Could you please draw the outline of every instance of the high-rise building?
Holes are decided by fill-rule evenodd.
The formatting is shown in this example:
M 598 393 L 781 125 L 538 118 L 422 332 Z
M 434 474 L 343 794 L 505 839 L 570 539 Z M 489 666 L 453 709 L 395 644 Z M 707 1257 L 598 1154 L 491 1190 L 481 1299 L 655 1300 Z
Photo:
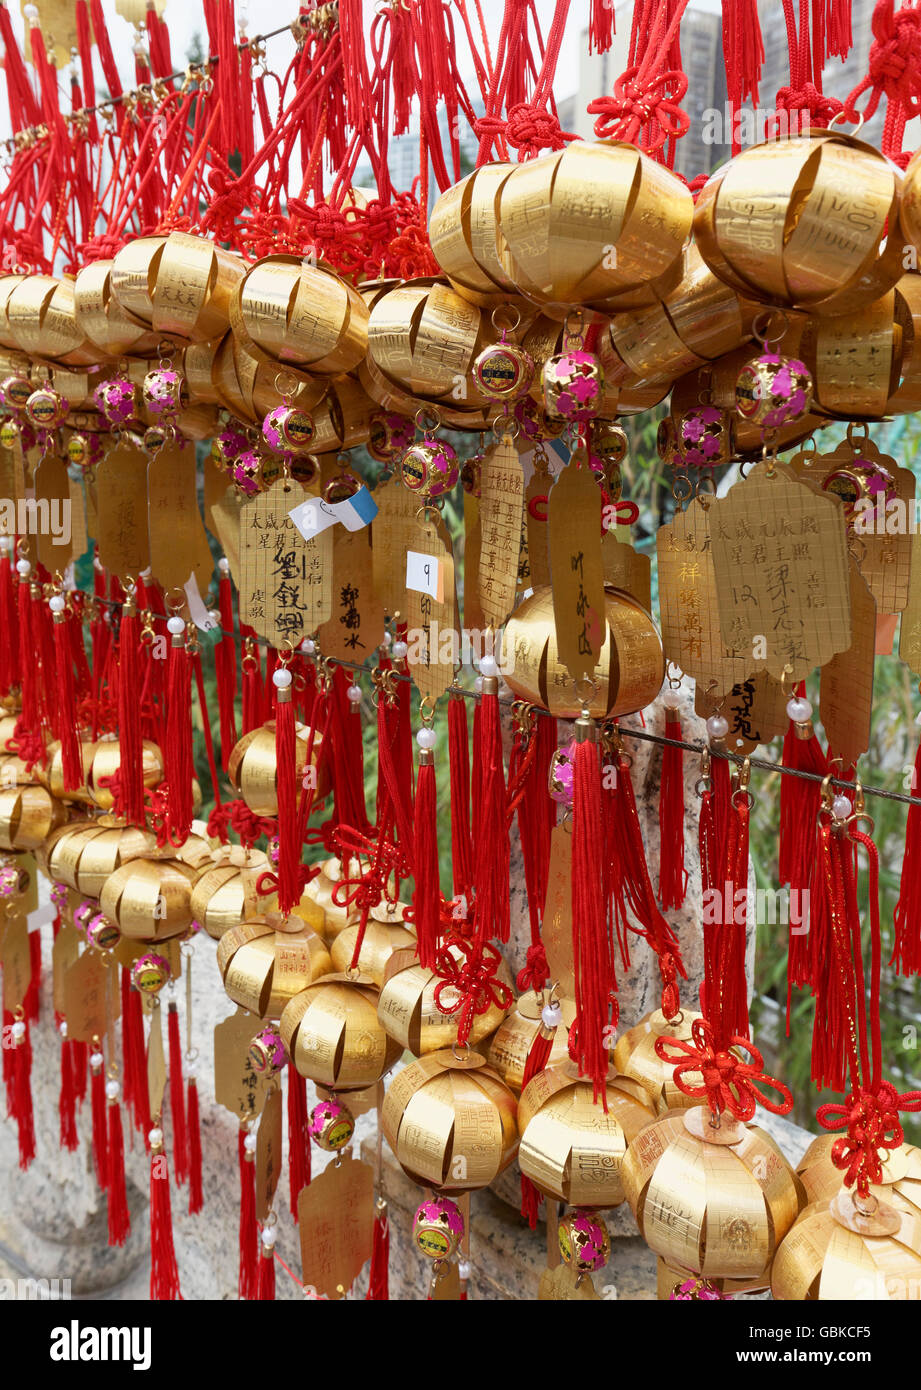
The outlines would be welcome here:
M 728 144 L 708 142 L 707 135 L 713 124 L 704 122 L 704 113 L 709 109 L 724 110 L 726 95 L 720 16 L 689 6 L 682 20 L 680 34 L 683 66 L 688 77 L 688 92 L 682 104 L 690 119 L 690 128 L 677 145 L 675 169 L 689 179 L 711 170 L 729 154 Z M 627 68 L 633 6 L 630 0 L 624 0 L 615 7 L 615 35 L 612 47 L 607 53 L 589 53 L 588 31 L 581 35 L 578 90 L 558 101 L 558 112 L 562 128 L 588 139 L 594 138 L 594 118 L 587 113 L 587 105 L 599 96 L 612 93 L 615 79 Z

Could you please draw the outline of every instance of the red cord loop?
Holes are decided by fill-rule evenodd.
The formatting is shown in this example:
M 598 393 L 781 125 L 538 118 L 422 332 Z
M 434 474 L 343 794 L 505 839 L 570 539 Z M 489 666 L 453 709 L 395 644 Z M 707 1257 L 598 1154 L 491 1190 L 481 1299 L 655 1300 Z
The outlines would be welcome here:
M 448 939 L 439 950 L 436 957 L 436 973 L 441 977 L 434 991 L 434 1004 L 444 1014 L 458 1017 L 458 1041 L 462 1046 L 467 1043 L 474 1018 L 486 1012 L 492 1004 L 504 1010 L 512 1003 L 512 991 L 495 976 L 501 960 L 500 952 L 487 941 L 478 947 L 472 942 L 455 935 Z M 453 1000 L 444 998 L 447 991 L 454 991 L 457 997 Z
M 763 1055 L 746 1037 L 734 1036 L 729 1039 L 729 1048 L 744 1049 L 752 1059 L 747 1063 L 735 1052 L 718 1048 L 713 1030 L 707 1020 L 698 1018 L 693 1022 L 691 1042 L 662 1036 L 655 1043 L 656 1055 L 663 1061 L 674 1064 L 674 1082 L 687 1096 L 705 1098 L 714 1114 L 727 1111 L 740 1121 L 750 1121 L 759 1103 L 774 1114 L 788 1114 L 793 1105 L 793 1095 L 782 1082 L 765 1074 Z M 775 1101 L 760 1088 L 763 1084 L 780 1093 L 781 1101 Z M 695 1085 L 685 1077 L 687 1073 L 700 1073 L 701 1084 Z
M 517 986 L 520 992 L 525 992 L 531 990 L 538 992 L 542 990 L 547 980 L 549 973 L 549 968 L 543 944 L 539 942 L 528 947 L 526 957 L 526 964 L 518 973 L 516 979 Z
M 688 82 L 686 74 L 676 69 L 670 69 L 653 78 L 646 84 L 637 82 L 638 66 L 626 70 L 615 82 L 613 96 L 599 98 L 589 104 L 587 113 L 598 116 L 593 129 L 598 138 L 636 142 L 643 131 L 647 136 L 642 148 L 647 151 L 657 150 L 670 138 L 681 138 L 689 128 L 690 118 L 679 106 L 687 92 Z
M 899 1112 L 921 1110 L 921 1092 L 898 1093 L 890 1082 L 883 1080 L 875 1084 L 852 1091 L 843 1104 L 823 1104 L 817 1111 L 817 1121 L 828 1131 L 846 1129 L 847 1135 L 836 1140 L 831 1155 L 833 1164 L 845 1173 L 844 1182 L 847 1187 L 855 1186 L 859 1196 L 866 1198 L 870 1184 L 879 1184 L 883 1181 L 881 1149 L 891 1150 L 899 1147 L 905 1140 Z

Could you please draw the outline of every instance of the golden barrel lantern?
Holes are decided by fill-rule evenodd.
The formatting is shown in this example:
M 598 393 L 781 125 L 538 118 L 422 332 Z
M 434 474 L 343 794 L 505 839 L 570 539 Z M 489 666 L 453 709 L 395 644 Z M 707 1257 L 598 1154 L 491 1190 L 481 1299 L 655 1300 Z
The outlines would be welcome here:
M 834 315 L 863 307 L 887 292 L 902 275 L 905 238 L 900 225 L 903 176 L 895 165 L 870 146 L 836 130 L 813 130 L 801 136 L 767 142 L 744 151 L 715 171 L 699 194 L 694 215 L 694 235 L 701 254 L 714 273 L 742 295 L 765 303 Z
M 660 691 L 665 672 L 664 653 L 660 634 L 649 612 L 631 595 L 606 585 L 606 632 L 594 676 L 595 688 L 588 708 L 594 718 L 618 717 L 646 707 Z M 572 680 L 558 658 L 551 588 L 541 585 L 516 608 L 506 627 L 505 644 L 515 659 L 506 679 L 517 697 L 542 707 L 557 717 L 575 719 L 583 707 Z
M 712 1125 L 710 1109 L 698 1105 L 691 1109 L 667 1112 L 648 1126 L 632 1141 L 622 1169 L 625 1194 L 647 1245 L 672 1268 L 714 1280 L 743 1281 L 749 1289 L 767 1288 L 776 1249 L 795 1221 L 805 1198 L 800 1181 L 772 1138 L 756 1126 L 738 1124 L 724 1115 L 719 1125 Z
M 699 1099 L 689 1096 L 677 1086 L 674 1080 L 674 1063 L 659 1058 L 655 1049 L 657 1039 L 664 1037 L 685 1041 L 691 1039 L 694 1022 L 702 1017 L 699 1013 L 683 1010 L 675 1019 L 669 1019 L 657 1008 L 619 1036 L 613 1054 L 613 1063 L 620 1073 L 638 1082 L 647 1092 L 657 1113 L 699 1106 Z M 691 1086 L 702 1085 L 701 1073 L 689 1072 L 686 1077 Z
M 260 900 L 257 889 L 259 878 L 270 870 L 268 858 L 262 851 L 235 846 L 227 846 L 212 852 L 212 864 L 204 869 L 194 886 L 191 897 L 192 915 L 208 935 L 219 940 L 225 932 L 240 925 L 259 911 Z
M 486 1053 L 487 1061 L 516 1095 L 520 1096 L 528 1054 L 541 1028 L 542 995 L 529 992 L 520 997 L 490 1039 Z M 558 1000 L 561 1011 L 561 1024 L 555 1030 L 551 1044 L 551 1049 L 546 1065 L 552 1067 L 565 1062 L 568 1057 L 568 1030 L 575 1018 L 575 1006 L 573 1000 Z
M 574 1065 L 570 1061 L 539 1072 L 523 1090 L 517 1111 L 521 1140 L 519 1162 L 522 1172 L 541 1193 L 564 1203 L 595 1208 L 615 1207 L 624 1201 L 625 1191 L 622 1172 L 629 1145 L 655 1116 L 648 1094 L 637 1082 L 612 1073 L 606 1081 L 606 1111 L 600 1101 L 594 1104 L 592 1082 L 580 1078 Z
M 330 972 L 331 962 L 323 940 L 296 913 L 284 918 L 280 913 L 269 912 L 230 929 L 220 938 L 217 959 L 225 990 L 232 1001 L 261 1018 L 278 1019 L 289 1002 L 317 979 Z
M 67 807 L 43 786 L 28 783 L 16 785 L 4 785 L 0 790 L 0 850 L 9 852 L 35 850 L 42 846 L 47 836 L 63 823 L 67 815 Z
M 675 269 L 691 227 L 694 206 L 690 191 L 676 176 L 631 145 L 614 142 L 573 141 L 565 149 L 516 166 L 503 181 L 496 200 L 499 255 L 506 276 L 522 294 L 556 313 L 581 304 L 607 313 L 655 300 L 653 282 Z M 656 234 L 651 238 L 648 229 L 654 222 Z
M 288 255 L 272 255 L 254 263 L 242 278 L 232 306 L 233 331 L 257 360 L 289 364 L 322 375 L 337 375 L 354 370 L 363 359 L 367 347 L 368 309 L 362 296 L 329 267 Z
M 270 721 L 244 735 L 235 745 L 228 760 L 227 773 L 232 785 L 254 814 L 265 817 L 276 817 L 278 813 L 277 792 L 277 775 L 274 721 Z M 323 801 L 330 788 L 329 774 L 320 761 L 322 735 L 315 731 L 311 753 L 311 764 L 316 770 L 317 785 L 315 795 L 315 802 Z M 310 730 L 299 722 L 296 726 L 296 769 L 298 780 L 302 778 L 307 761 Z
M 377 988 L 368 976 L 339 974 L 321 978 L 290 1000 L 281 1015 L 280 1030 L 286 1048 L 298 1072 L 306 1078 L 334 1093 L 363 1090 L 379 1081 L 399 1058 L 402 1048 L 381 1026 L 377 1012 Z
M 381 1023 L 392 1037 L 417 1056 L 438 1052 L 454 1044 L 457 1037 L 458 1015 L 444 1012 L 439 1007 L 436 996 L 441 997 L 442 976 L 416 962 L 386 978 L 377 1006 Z M 505 989 L 509 1003 L 505 1008 L 491 997 L 484 1011 L 473 1015 L 468 1042 L 474 1047 L 485 1040 L 499 1027 L 510 1007 L 513 996 L 510 973 L 503 959 L 498 965 L 495 978 Z M 447 948 L 455 962 L 460 960 L 460 951 L 450 944 Z
M 356 965 L 358 971 L 370 978 L 379 989 L 383 983 L 388 963 L 396 950 L 415 949 L 416 939 L 413 933 L 396 919 L 392 926 L 368 916 Z M 331 940 L 330 953 L 334 969 L 339 972 L 348 971 L 351 967 L 360 928 L 360 922 L 354 922 L 347 926 Z
M 810 1202 L 783 1240 L 774 1259 L 770 1283 L 773 1298 L 783 1301 L 916 1301 L 921 1295 L 921 1214 L 898 1209 L 875 1195 L 885 1189 L 874 1189 L 864 1204 L 843 1188 L 834 1199 Z
M 478 1052 L 447 1049 L 420 1058 L 396 1074 L 389 1086 L 381 1113 L 382 1132 L 404 1171 L 415 1182 L 448 1194 L 475 1190 L 487 1186 L 513 1161 L 518 1147 L 515 1097 Z
M 177 344 L 217 339 L 229 328 L 231 296 L 245 273 L 244 260 L 209 240 L 176 230 L 167 235 L 135 238 L 117 253 L 111 266 L 109 287 L 123 315 L 140 327 Z

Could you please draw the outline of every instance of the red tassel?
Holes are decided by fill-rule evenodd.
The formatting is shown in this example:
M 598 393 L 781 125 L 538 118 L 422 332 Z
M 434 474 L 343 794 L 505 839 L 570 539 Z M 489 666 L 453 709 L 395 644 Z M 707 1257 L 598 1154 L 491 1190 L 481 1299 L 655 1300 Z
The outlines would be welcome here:
M 98 1185 L 102 1190 L 107 1187 L 108 1179 L 107 1130 L 104 1061 L 102 1052 L 96 1049 L 90 1056 L 93 1152 L 95 1172 Z
M 202 1159 L 199 1100 L 196 1078 L 190 1075 L 187 1084 L 187 1113 L 189 1152 L 189 1214 L 194 1215 L 201 1211 L 203 1204 L 202 1171 Z
M 119 730 L 119 788 L 125 816 L 131 823 L 141 826 L 145 824 L 142 729 L 141 723 L 140 634 L 140 624 L 133 595 L 123 607 L 119 637 L 118 686 Z
M 88 1048 L 86 1042 L 74 1038 L 71 1042 L 72 1050 L 72 1073 L 74 1081 L 74 1088 L 77 1101 L 81 1106 L 86 1096 L 88 1072 Z
M 59 1115 L 59 1138 L 61 1148 L 73 1153 L 79 1146 L 79 1138 L 76 1126 L 76 1096 L 73 1065 L 73 1043 L 66 1035 L 66 1024 L 62 1022 L 60 1026 L 61 1036 L 61 1082 L 58 1107 Z
M 39 930 L 33 930 L 28 933 L 30 964 L 30 980 L 23 999 L 24 1014 L 27 1021 L 38 1021 L 40 1014 L 41 980 L 42 967 L 41 954 L 41 934 Z
M 150 1235 L 151 1259 L 150 1297 L 152 1301 L 182 1301 L 174 1244 L 170 1195 L 168 1162 L 162 1143 L 162 1131 L 156 1126 L 151 1132 L 150 1207 Z
M 611 48 L 615 31 L 615 20 L 613 0 L 591 0 L 589 31 L 589 52 L 602 53 L 607 51 Z
M 527 1056 L 522 1082 L 522 1092 L 532 1079 L 546 1068 L 552 1049 L 554 1035 L 541 1024 L 536 1033 Z M 542 1195 L 528 1176 L 522 1172 L 521 1177 L 521 1214 L 528 1222 L 530 1229 L 536 1228 Z
M 659 806 L 660 849 L 659 900 L 662 909 L 680 908 L 684 901 L 688 879 L 684 864 L 684 789 L 683 752 L 681 748 L 664 745 L 662 761 Z M 666 706 L 665 738 L 681 741 L 681 722 L 674 708 Z
M 506 810 L 506 791 L 497 676 L 483 676 L 479 731 L 480 751 L 479 767 L 475 758 L 474 804 L 475 808 L 474 860 L 474 882 L 476 893 L 476 942 L 480 946 L 493 936 L 500 942 L 508 942 L 510 929 L 509 860 L 509 828 Z
M 368 1289 L 365 1301 L 389 1301 L 389 1249 L 390 1243 L 387 1204 L 383 1199 L 378 1199 L 376 1206 Z
M 54 612 L 53 627 L 56 674 L 57 678 L 56 693 L 57 697 L 55 727 L 61 743 L 63 784 L 66 791 L 78 790 L 83 785 L 83 765 L 76 724 L 76 707 L 72 653 L 67 612 Z
M 12 1117 L 15 1106 L 14 1089 L 14 1047 L 0 1047 L 0 1058 L 2 1058 L 2 1070 L 5 1093 L 7 1117 Z M 2 1014 L 3 1024 L 3 1037 L 8 1039 L 11 1035 L 8 1030 L 13 1026 L 14 1016 L 11 1011 L 4 1009 Z
M 107 1101 L 108 1119 L 107 1173 L 108 1241 L 110 1246 L 123 1246 L 131 1230 L 130 1216 L 127 1201 L 121 1109 L 116 1088 L 113 1098 Z
M 913 803 L 907 813 L 905 841 L 898 902 L 894 911 L 895 939 L 890 965 L 895 964 L 897 971 L 907 977 L 921 973 L 921 807 Z M 910 793 L 915 797 L 921 796 L 921 744 L 919 742 Z
M 132 1077 L 131 1096 L 131 1106 L 134 1128 L 146 1138 L 152 1126 L 149 1104 L 149 1093 L 147 1081 L 146 1046 L 144 1034 L 143 1007 L 140 994 L 131 984 L 129 976 L 127 980 L 127 1005 L 123 1017 L 123 1059 L 125 1067 L 124 1081 L 126 1102 L 128 1097 L 128 1078 Z
M 27 1170 L 36 1155 L 33 1106 L 31 1088 L 32 1049 L 26 1018 L 18 1018 L 13 1024 L 13 1077 L 12 1092 L 13 1104 L 11 1115 L 18 1127 L 19 1167 L 23 1170 Z
M 219 714 L 222 765 L 226 771 L 230 754 L 237 741 L 235 702 L 238 686 L 236 643 L 234 638 L 233 592 L 230 576 L 222 570 L 219 581 L 219 609 L 222 634 L 214 649 L 215 674 Z M 228 562 L 221 560 L 218 565 L 223 566 Z
M 17 586 L 18 625 L 21 686 L 21 726 L 34 737 L 40 733 L 40 722 L 36 681 L 36 651 L 33 642 L 29 576 L 25 575 L 19 579 Z
M 279 840 L 278 885 L 278 907 L 281 914 L 289 914 L 300 900 L 302 883 L 300 827 L 297 804 L 296 732 L 294 707 L 291 697 L 291 673 L 280 666 L 273 675 L 277 692 L 275 716 L 276 762 Z
M 170 827 L 175 843 L 180 843 L 188 837 L 193 816 L 193 776 L 191 698 L 191 668 L 183 631 L 171 635 L 167 677 L 166 728 L 164 760 L 169 793 Z
M 436 818 L 436 793 L 434 755 L 431 750 L 421 750 L 416 791 L 414 833 L 415 854 L 414 863 L 415 891 L 413 897 L 414 921 L 417 933 L 417 953 L 420 964 L 427 969 L 434 969 L 439 934 L 441 897 L 439 875 Z
M 609 1060 L 605 1032 L 611 1018 L 611 997 L 613 975 L 604 905 L 602 817 L 601 810 L 601 771 L 597 746 L 593 740 L 586 739 L 575 746 L 572 851 L 572 927 L 577 1019 L 570 1036 L 580 1073 L 591 1078 L 594 1098 L 605 1100 L 605 1083 Z
M 246 1139 L 250 1137 L 250 1131 L 245 1127 L 241 1127 L 238 1137 L 238 1156 L 241 1192 L 239 1243 L 238 1297 L 242 1300 L 251 1300 L 256 1297 L 258 1276 L 257 1262 L 259 1254 L 255 1210 L 255 1197 L 254 1144 L 251 1152 L 246 1146 Z
M 311 1182 L 311 1158 L 306 1089 L 306 1081 L 297 1071 L 293 1064 L 289 1063 L 287 1068 L 288 1088 L 287 1103 L 289 1166 L 289 1197 L 291 1211 L 295 1224 L 298 1220 L 298 1198 L 301 1190 Z
M 465 696 L 452 696 L 448 703 L 448 728 L 453 886 L 454 896 L 469 895 L 472 889 L 473 867 L 473 851 L 470 820 L 470 778 L 468 725 Z
M 264 1229 L 260 1247 L 258 1266 L 258 1285 L 256 1298 L 261 1301 L 274 1301 L 276 1292 L 275 1281 L 275 1270 L 274 1241 L 266 1244 Z
M 189 1167 L 187 1122 L 185 1112 L 182 1070 L 182 1058 L 178 1012 L 174 1003 L 168 1006 L 168 1035 L 170 1112 L 172 1121 L 174 1158 L 176 1181 L 180 1186 L 187 1180 Z
M 790 902 L 787 971 L 787 1032 L 789 1036 L 792 987 L 808 987 L 813 983 L 812 952 L 809 939 L 811 930 L 804 904 L 809 900 L 815 857 L 815 828 L 821 800 L 820 783 L 795 776 L 781 776 L 778 858 L 779 881 L 790 887 Z M 800 738 L 796 725 L 791 721 L 785 734 L 782 757 L 783 767 L 824 776 L 827 771 L 827 759 L 813 731 L 808 738 Z M 796 697 L 803 698 L 805 686 L 801 682 L 796 691 Z
M 0 693 L 8 694 L 14 686 L 19 684 L 19 644 L 16 596 L 13 576 L 14 572 L 10 551 L 12 544 L 12 538 L 0 538 L 0 630 L 4 635 L 4 640 L 0 646 Z

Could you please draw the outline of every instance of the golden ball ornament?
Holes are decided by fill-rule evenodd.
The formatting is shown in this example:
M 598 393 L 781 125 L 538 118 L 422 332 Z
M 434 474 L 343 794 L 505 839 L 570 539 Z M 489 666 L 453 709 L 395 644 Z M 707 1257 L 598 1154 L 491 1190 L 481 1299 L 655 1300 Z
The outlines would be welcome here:
M 434 256 L 458 294 L 471 303 L 483 306 L 494 306 L 507 303 L 518 295 L 517 286 L 506 270 L 501 257 L 496 213 L 498 197 L 505 182 L 516 167 L 510 163 L 492 163 L 480 167 L 440 195 L 433 207 L 429 220 L 429 238 Z
M 457 1016 L 440 1010 L 435 993 L 441 993 L 442 977 L 417 962 L 392 974 L 382 987 L 378 1003 L 378 1012 L 381 1023 L 393 1038 L 418 1057 L 441 1050 L 454 1044 L 457 1037 Z M 507 988 L 509 1003 L 507 1007 L 491 1000 L 483 1012 L 473 1016 L 468 1043 L 478 1046 L 498 1028 L 511 1006 L 513 995 L 511 975 L 503 959 L 496 969 L 496 980 Z M 448 946 L 452 959 L 459 960 L 460 954 L 455 946 Z
M 652 283 L 676 266 L 691 228 L 694 202 L 686 186 L 673 174 L 631 145 L 605 141 L 574 141 L 563 150 L 515 166 L 499 187 L 495 205 L 500 259 L 507 278 L 529 299 L 560 310 L 582 304 L 608 313 L 655 299 Z M 647 234 L 650 223 L 655 222 L 656 236 Z
M 227 773 L 232 785 L 255 815 L 275 818 L 278 814 L 277 795 L 277 775 L 274 721 L 270 721 L 244 735 L 235 745 L 228 761 Z M 330 789 L 329 774 L 319 760 L 323 738 L 319 732 L 315 732 L 310 757 L 311 765 L 316 771 L 316 802 L 323 801 Z M 303 776 L 308 756 L 308 742 L 310 730 L 299 722 L 296 726 L 296 770 L 299 781 Z
M 306 885 L 303 897 L 314 904 L 323 913 L 323 925 L 318 929 L 328 942 L 332 942 L 349 925 L 357 919 L 359 912 L 353 902 L 339 902 L 336 898 L 345 898 L 347 886 L 343 881 L 348 878 L 359 878 L 363 868 L 358 860 L 341 861 L 331 856 L 321 864 L 321 872 Z
M 268 256 L 254 263 L 243 276 L 233 299 L 232 318 L 234 332 L 258 361 L 289 364 L 323 375 L 337 375 L 354 370 L 365 356 L 368 342 L 368 308 L 361 294 L 326 265 L 308 265 L 299 257 L 281 254 Z
M 489 1040 L 486 1052 L 487 1061 L 516 1095 L 521 1095 L 525 1067 L 531 1047 L 541 1029 L 542 996 L 530 992 L 519 997 L 512 1009 Z M 575 1018 L 575 1006 L 573 1001 L 565 999 L 560 1001 L 562 1020 L 554 1033 L 547 1065 L 552 1067 L 564 1062 L 568 1057 L 568 1030 Z
M 75 318 L 79 331 L 102 355 L 117 358 L 128 352 L 141 356 L 157 353 L 158 335 L 123 310 L 112 292 L 111 276 L 113 261 L 109 259 L 100 259 L 80 268 L 73 282 Z
M 109 779 L 118 775 L 121 761 L 120 741 L 116 738 L 104 737 L 96 743 L 87 778 L 88 798 L 105 812 L 112 808 L 114 800 L 111 790 L 105 783 Z M 162 752 L 157 744 L 145 738 L 142 743 L 142 778 L 144 787 L 152 789 L 164 780 L 165 774 Z M 197 804 L 201 803 L 200 787 L 197 796 Z
M 656 697 L 664 678 L 665 666 L 662 639 L 651 615 L 633 596 L 606 585 L 606 633 L 594 675 L 595 689 L 589 702 L 589 711 L 595 718 L 618 717 L 645 707 Z M 516 696 L 563 718 L 577 718 L 583 708 L 573 682 L 558 656 L 551 588 L 539 585 L 515 610 L 507 624 L 505 642 L 514 655 L 514 667 L 505 677 Z
M 34 784 L 0 786 L 0 850 L 11 852 L 35 850 L 42 846 L 47 836 L 63 823 L 67 815 L 67 809 L 64 803 L 53 796 L 45 787 Z
M 900 1210 L 875 1194 L 883 1188 L 872 1191 L 865 1203 L 843 1188 L 833 1199 L 813 1202 L 806 1206 L 777 1249 L 770 1275 L 771 1296 L 780 1301 L 890 1301 L 917 1300 L 921 1294 L 921 1214 Z
M 281 1036 L 296 1068 L 301 1075 L 335 1093 L 353 1090 L 363 1090 L 380 1080 L 399 1058 L 402 1048 L 383 1029 L 377 1015 L 377 990 L 371 979 L 359 975 L 355 978 L 339 977 L 321 978 L 290 1000 L 282 1013 L 280 1023 Z
M 119 928 L 123 936 L 137 940 L 157 942 L 181 935 L 188 931 L 192 924 L 191 893 L 197 874 L 195 869 L 175 858 L 158 858 L 142 857 L 124 863 L 106 878 L 99 895 L 100 908 Z
M 271 870 L 268 859 L 263 851 L 235 846 L 227 846 L 212 852 L 212 865 L 204 869 L 192 889 L 191 908 L 193 917 L 210 937 L 218 939 L 228 930 L 255 916 L 267 903 L 266 898 L 259 895 L 257 888 L 260 877 Z
M 605 1267 L 610 1259 L 611 1249 L 610 1237 L 605 1222 L 591 1207 L 574 1207 L 559 1219 L 557 1237 L 562 1261 L 580 1274 L 595 1272 Z
M 544 1195 L 574 1206 L 605 1208 L 620 1205 L 625 1195 L 622 1171 L 629 1144 L 655 1117 L 647 1092 L 636 1082 L 612 1073 L 606 1083 L 606 1111 L 600 1100 L 594 1103 L 592 1082 L 580 1078 L 574 1064 L 567 1062 L 539 1072 L 523 1090 L 517 1109 L 521 1139 L 519 1162 L 522 1171 Z
M 698 1013 L 684 1010 L 674 1019 L 668 1020 L 660 1008 L 648 1014 L 635 1025 L 620 1034 L 611 1058 L 618 1072 L 636 1081 L 647 1091 L 657 1114 L 699 1106 L 699 1098 L 688 1097 L 674 1082 L 674 1064 L 660 1059 L 654 1050 L 657 1041 L 661 1036 L 690 1041 L 694 1022 L 702 1016 Z M 701 1084 L 700 1073 L 687 1073 L 689 1083 L 696 1086 Z
M 907 1142 L 894 1149 L 881 1152 L 882 1183 L 870 1186 L 870 1193 L 900 1210 L 921 1216 L 921 1149 Z M 832 1161 L 831 1153 L 837 1136 L 829 1133 L 814 1138 L 796 1168 L 810 1203 L 830 1200 L 838 1195 L 843 1185 L 843 1173 Z
M 110 270 L 109 287 L 123 314 L 143 328 L 179 344 L 219 339 L 230 327 L 231 296 L 247 271 L 243 259 L 206 238 L 174 230 L 166 236 L 151 235 L 130 240 L 115 256 Z
M 225 932 L 218 945 L 217 959 L 225 990 L 233 1002 L 263 1019 L 279 1019 L 286 1005 L 317 979 L 330 972 L 331 962 L 323 940 L 295 914 L 286 918 L 278 913 L 265 913 Z
M 742 295 L 760 302 L 834 315 L 863 307 L 887 292 L 902 275 L 905 238 L 901 225 L 903 176 L 895 165 L 870 146 L 838 131 L 814 130 L 800 136 L 768 142 L 743 151 L 715 172 L 698 195 L 694 215 L 694 240 L 712 272 Z
M 490 1184 L 514 1159 L 518 1146 L 515 1097 L 478 1052 L 443 1049 L 415 1061 L 392 1077 L 380 1115 L 384 1135 L 402 1168 L 413 1181 L 447 1194 L 476 1190 Z
M 407 927 L 397 923 L 392 927 L 368 917 L 356 965 L 357 970 L 370 978 L 380 990 L 383 983 L 388 962 L 396 951 L 408 948 L 415 949 L 416 937 Z M 360 927 L 359 922 L 353 922 L 331 940 L 330 953 L 334 969 L 338 972 L 347 972 L 351 967 Z
M 709 1108 L 698 1106 L 691 1109 L 667 1112 L 648 1126 L 632 1141 L 622 1168 L 625 1194 L 647 1245 L 673 1267 L 711 1279 L 743 1280 L 752 1288 L 766 1288 L 775 1251 L 797 1217 L 805 1199 L 801 1183 L 775 1142 L 757 1126 L 739 1124 L 724 1115 L 718 1127 L 712 1126 Z

